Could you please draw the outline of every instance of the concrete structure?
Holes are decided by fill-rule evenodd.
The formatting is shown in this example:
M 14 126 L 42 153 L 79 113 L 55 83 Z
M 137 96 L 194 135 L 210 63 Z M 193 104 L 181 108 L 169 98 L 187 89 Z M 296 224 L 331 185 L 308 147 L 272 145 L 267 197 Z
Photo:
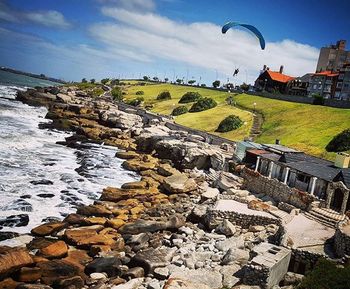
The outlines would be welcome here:
M 283 66 L 281 66 L 279 71 L 278 72 L 269 70 L 265 65 L 264 68 L 259 76 L 255 82 L 255 87 L 257 91 L 261 91 L 276 92 L 285 93 L 287 90 L 287 86 L 288 82 L 294 79 L 293 77 L 283 74 Z
M 335 94 L 335 90 L 337 83 L 338 75 L 340 74 L 329 71 L 324 71 L 322 72 L 316 73 L 311 75 L 310 77 L 309 84 L 307 90 L 307 94 L 310 96 L 314 96 L 312 95 L 318 94 L 322 96 L 327 99 L 332 98 L 333 98 Z
M 264 150 L 248 150 L 246 154 L 246 158 L 254 169 L 256 173 L 269 179 L 273 179 L 291 188 L 295 188 L 296 190 L 307 194 L 319 202 L 319 206 L 332 209 L 342 214 L 350 209 L 350 200 L 349 196 L 350 188 L 350 167 L 344 168 L 345 160 L 340 167 L 335 166 L 335 163 L 306 154 L 302 152 L 279 145 L 270 145 L 264 144 Z
M 346 63 L 341 67 L 339 71 L 339 75 L 337 79 L 337 83 L 335 89 L 335 93 L 334 97 L 337 99 L 350 101 L 350 63 Z
M 278 285 L 285 275 L 287 273 L 289 264 L 291 257 L 291 250 L 286 248 L 274 245 L 269 243 L 263 242 L 253 248 L 252 252 L 255 256 L 245 268 L 244 282 L 245 284 L 262 286 L 267 289 L 271 288 L 276 285 Z
M 320 51 L 319 57 L 317 65 L 316 72 L 320 72 L 329 70 L 332 71 L 338 71 L 342 67 L 344 63 L 349 62 L 350 62 L 350 51 L 345 51 L 346 45 L 346 41 L 344 40 L 339 40 L 335 45 L 331 45 L 327 47 L 322 47 Z

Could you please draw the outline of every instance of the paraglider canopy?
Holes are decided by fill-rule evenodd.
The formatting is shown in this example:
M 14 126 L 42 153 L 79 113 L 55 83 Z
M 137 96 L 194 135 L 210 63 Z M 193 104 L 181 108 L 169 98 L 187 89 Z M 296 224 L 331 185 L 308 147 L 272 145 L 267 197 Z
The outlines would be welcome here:
M 252 25 L 235 22 L 227 22 L 222 28 L 222 33 L 224 34 L 231 28 L 236 26 L 240 26 L 245 28 L 251 31 L 259 40 L 261 49 L 264 50 L 265 48 L 265 42 L 264 38 L 261 33 L 256 27 Z

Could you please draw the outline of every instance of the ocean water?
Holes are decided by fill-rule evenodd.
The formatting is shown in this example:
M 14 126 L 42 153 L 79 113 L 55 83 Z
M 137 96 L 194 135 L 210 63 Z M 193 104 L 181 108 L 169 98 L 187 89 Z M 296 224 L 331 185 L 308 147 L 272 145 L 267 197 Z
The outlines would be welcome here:
M 79 205 L 91 203 L 98 198 L 103 188 L 107 186 L 120 187 L 123 183 L 138 180 L 138 175 L 121 168 L 122 160 L 114 157 L 117 149 L 113 147 L 90 143 L 82 145 L 77 149 L 69 148 L 55 143 L 71 135 L 71 133 L 38 128 L 40 123 L 51 122 L 45 118 L 47 111 L 44 107 L 31 107 L 15 100 L 16 90 L 24 90 L 31 86 L 53 85 L 41 80 L 32 79 L 27 82 L 27 76 L 0 74 L 0 231 L 10 231 L 22 233 L 26 233 L 46 219 L 61 219 L 70 213 L 74 212 Z

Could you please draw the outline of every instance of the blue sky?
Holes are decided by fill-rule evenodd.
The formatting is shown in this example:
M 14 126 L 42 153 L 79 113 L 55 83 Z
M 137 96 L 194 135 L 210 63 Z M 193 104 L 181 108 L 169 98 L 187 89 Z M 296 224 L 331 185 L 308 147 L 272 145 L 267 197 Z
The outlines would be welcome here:
M 286 73 L 294 76 L 315 71 L 319 48 L 340 39 L 350 40 L 350 18 L 348 14 L 350 2 L 346 0 L 325 1 L 307 0 L 288 1 L 280 0 L 259 1 L 251 0 L 240 1 L 228 0 L 215 1 L 203 0 L 38 0 L 31 1 L 20 0 L 0 0 L 0 65 L 72 80 L 79 80 L 83 77 L 99 79 L 105 77 L 137 77 L 144 75 L 173 78 L 192 78 L 209 83 L 217 77 L 223 81 L 229 80 L 238 83 L 245 81 L 252 82 L 256 77 L 264 63 L 277 71 L 280 65 L 284 65 Z M 233 29 L 223 36 L 220 31 L 221 25 L 231 20 L 254 24 L 263 34 L 267 43 L 265 51 L 261 51 L 257 41 L 249 32 L 239 29 Z M 241 68 L 238 77 L 232 80 L 232 73 L 235 67 Z

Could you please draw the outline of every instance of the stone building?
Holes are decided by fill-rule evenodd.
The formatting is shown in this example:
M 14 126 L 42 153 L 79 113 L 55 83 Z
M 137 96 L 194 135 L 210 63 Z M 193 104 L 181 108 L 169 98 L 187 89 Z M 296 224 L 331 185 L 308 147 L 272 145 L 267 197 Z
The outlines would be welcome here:
M 308 89 L 311 77 L 314 74 L 312 73 L 308 73 L 300 77 L 296 77 L 296 78 L 288 82 L 287 91 L 288 94 L 290 95 L 303 96 L 307 96 L 308 92 Z
M 309 84 L 307 90 L 307 92 L 309 96 L 313 96 L 314 94 L 318 94 L 325 98 L 333 98 L 335 94 L 335 91 L 337 83 L 338 75 L 340 74 L 330 71 L 324 71 L 322 72 L 316 73 L 311 75 L 310 77 Z
M 337 79 L 337 83 L 335 89 L 335 93 L 334 97 L 337 99 L 350 101 L 350 63 L 346 63 L 341 67 L 339 71 L 339 75 Z
M 344 63 L 349 62 L 350 62 L 350 51 L 346 51 L 346 41 L 344 40 L 339 40 L 335 45 L 331 45 L 327 47 L 322 47 L 320 51 L 319 57 L 317 65 L 316 72 L 320 72 L 328 70 L 334 71 L 338 71 L 343 65 Z
M 338 154 L 335 162 L 331 162 L 327 160 L 321 159 L 287 147 L 277 144 L 265 144 L 262 150 L 247 150 L 246 155 L 245 162 L 251 165 L 257 173 L 280 182 L 299 191 L 304 192 L 313 197 L 317 203 L 319 207 L 329 208 L 339 213 L 343 214 L 350 209 L 350 201 L 349 197 L 350 185 L 350 171 L 349 164 L 350 156 L 346 154 Z

